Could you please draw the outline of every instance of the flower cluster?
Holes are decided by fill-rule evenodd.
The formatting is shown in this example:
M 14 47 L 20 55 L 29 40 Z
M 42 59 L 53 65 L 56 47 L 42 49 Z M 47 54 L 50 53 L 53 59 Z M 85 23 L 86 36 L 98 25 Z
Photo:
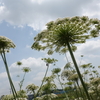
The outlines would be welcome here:
M 52 93 L 50 94 L 46 94 L 40 97 L 38 97 L 34 100 L 51 100 L 52 98 L 56 98 L 58 96 L 56 94 Z
M 95 78 L 91 80 L 91 83 L 96 85 L 97 83 L 97 85 L 100 84 L 100 78 Z
M 5 52 L 9 52 L 10 47 L 11 48 L 15 48 L 15 44 L 8 38 L 3 36 L 0 36 L 0 53 Z

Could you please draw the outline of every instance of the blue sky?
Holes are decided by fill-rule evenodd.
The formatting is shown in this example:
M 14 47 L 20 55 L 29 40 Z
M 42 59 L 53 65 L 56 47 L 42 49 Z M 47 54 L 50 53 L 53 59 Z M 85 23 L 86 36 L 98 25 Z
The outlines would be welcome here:
M 66 59 L 64 55 L 55 54 L 51 56 L 47 56 L 46 51 L 38 51 L 40 52 L 31 49 L 31 46 L 34 41 L 33 39 L 39 32 L 45 28 L 45 24 L 50 21 L 52 20 L 56 20 L 58 18 L 68 17 L 79 16 L 84 16 L 82 15 L 88 16 L 91 18 L 96 18 L 100 19 L 100 12 L 99 14 L 100 8 L 100 1 L 98 0 L 0 0 L 0 36 L 4 36 L 9 38 L 10 39 L 15 43 L 16 47 L 15 49 L 11 49 L 10 51 L 11 52 L 6 55 L 12 79 L 13 79 L 15 86 L 17 90 L 19 89 L 18 84 L 22 77 L 24 73 L 20 70 L 24 67 L 30 67 L 32 72 L 28 73 L 27 73 L 24 85 L 23 86 L 23 90 L 29 84 L 33 83 L 37 85 L 40 85 L 43 76 L 46 68 L 45 63 L 40 58 L 49 57 L 57 59 L 58 59 L 57 66 L 61 68 L 66 64 Z M 99 38 L 89 40 L 84 44 L 78 45 L 78 49 L 75 53 L 75 57 L 76 57 L 78 64 L 80 61 L 80 55 L 84 55 L 82 62 L 83 63 L 91 63 L 96 67 L 100 65 L 99 63 L 100 55 L 100 38 L 98 37 Z M 8 89 L 10 89 L 5 69 L 5 68 L 2 60 L 0 56 L 0 95 L 7 94 L 9 94 L 10 90 Z M 16 64 L 17 61 L 20 61 L 24 64 L 19 68 Z M 49 71 L 48 75 L 50 75 L 50 71 L 55 67 L 51 65 Z M 70 62 L 71 60 L 70 55 L 68 54 L 67 55 Z M 20 77 L 15 77 L 20 73 Z

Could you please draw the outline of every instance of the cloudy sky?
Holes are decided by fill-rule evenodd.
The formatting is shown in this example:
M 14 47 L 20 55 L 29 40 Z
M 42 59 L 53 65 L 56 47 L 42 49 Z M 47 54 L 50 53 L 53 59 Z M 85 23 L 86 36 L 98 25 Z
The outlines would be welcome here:
M 41 30 L 45 28 L 45 24 L 50 21 L 52 20 L 56 20 L 58 18 L 68 17 L 79 16 L 88 16 L 91 18 L 99 18 L 100 20 L 100 1 L 98 0 L 0 0 L 0 36 L 4 36 L 9 38 L 15 43 L 16 47 L 15 49 L 11 49 L 9 53 L 7 55 L 6 54 L 9 67 L 13 81 L 17 90 L 19 89 L 18 84 L 20 80 L 21 80 L 24 73 L 20 70 L 24 67 L 30 67 L 32 71 L 26 74 L 25 82 L 23 86 L 23 90 L 29 84 L 33 83 L 40 86 L 42 78 L 46 69 L 45 62 L 42 61 L 41 58 L 48 57 L 58 59 L 58 62 L 56 63 L 57 67 L 63 68 L 67 61 L 64 55 L 55 54 L 51 56 L 47 56 L 46 51 L 41 51 L 39 52 L 31 49 L 31 46 L 34 41 L 33 39 Z M 81 58 L 79 56 L 84 55 L 82 62 L 83 63 L 92 63 L 96 68 L 99 64 L 100 65 L 99 61 L 100 57 L 100 38 L 98 37 L 99 38 L 89 40 L 84 44 L 78 45 L 78 50 L 74 53 L 78 63 L 79 63 Z M 10 85 L 9 87 L 8 79 L 6 74 L 5 67 L 1 58 L 0 56 L 0 96 L 4 94 L 9 94 L 10 92 Z M 22 62 L 22 66 L 17 66 L 15 62 L 20 61 Z M 49 71 L 48 75 L 50 75 L 50 71 L 56 67 L 51 65 L 49 69 Z M 69 55 L 68 56 L 70 62 L 72 60 L 71 59 Z M 16 77 L 19 73 L 20 77 Z

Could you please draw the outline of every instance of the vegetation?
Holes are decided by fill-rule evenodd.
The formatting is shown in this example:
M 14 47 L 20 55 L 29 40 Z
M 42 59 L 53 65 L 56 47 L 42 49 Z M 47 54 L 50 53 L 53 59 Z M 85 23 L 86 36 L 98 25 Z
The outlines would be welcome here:
M 25 77 L 26 73 L 27 73 L 32 70 L 28 67 L 23 67 L 23 69 L 22 69 L 24 73 L 23 79 L 21 80 L 19 84 L 20 90 L 21 91 Z
M 10 85 L 14 98 L 16 99 L 17 95 L 16 90 L 12 81 L 9 70 L 6 58 L 6 54 L 4 53 L 9 52 L 10 48 L 15 48 L 15 44 L 9 39 L 7 37 L 1 36 L 0 37 L 0 53 L 5 66 L 8 77 Z
M 54 68 L 52 71 L 52 75 L 51 75 L 47 77 L 47 74 L 49 69 L 49 65 L 51 64 L 56 65 L 57 60 L 53 58 L 45 58 L 41 59 L 46 63 L 47 68 L 44 76 L 41 83 L 40 87 L 32 83 L 27 86 L 26 87 L 27 92 L 31 92 L 34 96 L 34 100 L 100 100 L 100 92 L 99 94 L 100 88 L 100 76 L 98 72 L 95 68 L 91 63 L 81 65 L 81 60 L 79 66 L 78 65 L 76 61 L 75 57 L 73 53 L 77 50 L 77 44 L 80 43 L 85 43 L 87 39 L 89 39 L 94 38 L 99 36 L 100 28 L 100 21 L 97 19 L 90 19 L 86 16 L 78 17 L 80 16 L 74 16 L 76 17 L 68 18 L 64 18 L 60 19 L 60 18 L 55 21 L 52 21 L 46 24 L 47 28 L 41 32 L 35 37 L 34 38 L 34 42 L 32 45 L 32 49 L 38 50 L 38 51 L 47 49 L 46 50 L 48 55 L 52 55 L 55 51 L 56 52 L 60 54 L 65 54 L 69 51 L 71 57 L 73 62 L 69 62 L 67 57 L 67 63 L 62 70 L 59 68 Z M 5 52 L 8 52 L 10 48 L 14 48 L 15 46 L 13 42 L 9 39 L 5 37 L 1 36 L 0 37 L 0 53 L 6 68 L 7 73 L 10 85 L 12 90 L 12 94 L 10 95 L 4 96 L 3 95 L 2 100 L 8 100 L 19 99 L 23 100 L 28 97 L 27 96 L 25 90 L 22 90 L 23 82 L 24 82 L 26 73 L 30 71 L 30 68 L 26 67 L 23 68 L 24 75 L 22 79 L 19 84 L 19 86 L 20 90 L 16 92 L 15 88 L 11 79 L 6 59 Z M 59 91 L 55 80 L 58 80 L 60 85 L 63 91 Z M 23 63 L 19 62 L 17 62 L 18 67 L 19 66 Z M 79 72 L 81 68 L 83 72 Z M 82 59 L 83 55 L 81 55 Z M 100 68 L 100 66 L 97 67 Z

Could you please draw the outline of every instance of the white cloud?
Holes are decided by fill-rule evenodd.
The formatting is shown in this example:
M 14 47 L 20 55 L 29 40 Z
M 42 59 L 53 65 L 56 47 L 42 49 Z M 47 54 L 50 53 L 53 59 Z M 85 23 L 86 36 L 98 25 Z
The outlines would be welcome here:
M 10 93 L 10 87 L 8 81 L 3 81 L 1 85 L 0 83 L 0 88 L 1 92 L 0 90 L 0 97 L 2 95 L 6 95 Z M 3 85 L 2 86 L 2 84 L 3 84 Z
M 37 84 L 39 87 L 40 85 L 45 73 L 44 72 L 40 72 L 35 75 L 34 76 L 32 80 L 33 80 L 34 84 Z
M 30 45 L 26 45 L 26 48 L 31 48 L 31 46 Z
M 34 70 L 35 73 L 37 70 L 41 70 L 41 67 L 43 71 L 45 68 L 45 63 L 40 59 L 42 58 L 36 58 L 38 59 L 30 57 L 26 59 L 23 59 L 21 60 L 22 64 L 23 65 L 19 66 L 16 64 L 16 62 L 11 65 L 10 67 L 10 71 L 15 74 L 16 71 L 16 74 L 19 70 L 19 68 L 22 69 L 23 67 L 27 67 L 31 68 L 32 72 Z
M 100 46 L 100 38 L 96 38 L 98 39 L 92 39 L 87 41 L 86 43 L 78 45 L 77 48 L 76 53 L 75 51 L 75 56 L 78 62 L 80 61 L 81 57 L 79 56 L 84 55 L 82 59 L 83 59 L 82 62 L 83 60 L 82 64 L 87 63 L 91 63 L 95 66 L 96 66 L 100 65 L 99 63 L 100 55 L 100 50 L 99 52 Z
M 26 25 L 30 26 L 34 28 L 34 30 L 39 30 L 44 28 L 46 23 L 52 20 L 54 20 L 58 18 L 59 17 L 63 17 L 83 15 L 88 15 L 93 16 L 97 15 L 100 9 L 99 5 L 100 3 L 98 3 L 99 1 L 98 2 L 93 0 L 75 0 L 57 0 L 26 0 L 3 0 L 2 3 L 3 5 L 0 6 L 0 21 L 4 20 L 8 22 L 13 25 L 17 25 L 19 26 Z M 100 19 L 100 15 L 98 15 L 99 17 Z M 94 15 L 89 15 L 92 14 Z M 89 13 L 90 12 L 92 13 Z
M 34 35 L 33 34 L 33 32 L 30 32 L 30 36 Z
M 92 58 L 90 57 L 96 58 L 100 58 L 100 55 L 96 55 L 90 54 L 89 57 Z
M 77 49 L 74 53 L 74 55 L 76 59 L 78 66 L 81 62 L 81 64 L 93 63 L 92 64 L 97 67 L 99 64 L 100 66 L 99 62 L 100 56 L 100 38 L 99 37 L 95 39 L 88 40 L 86 43 L 77 45 Z M 67 58 L 66 60 L 66 57 L 64 57 L 64 60 L 67 64 L 67 60 L 68 58 L 69 63 L 70 62 L 72 62 L 71 56 L 70 55 L 68 51 L 67 56 Z M 80 56 L 83 55 L 83 57 Z
M 10 73 L 12 77 L 12 79 L 17 90 L 19 89 L 18 84 L 22 79 L 22 78 L 24 74 L 21 69 L 24 67 L 28 67 L 31 68 L 31 74 L 30 72 L 26 74 L 25 79 L 25 81 L 23 85 L 23 89 L 25 89 L 25 88 L 28 84 L 29 83 L 33 83 L 39 86 L 44 75 L 47 67 L 46 66 L 45 62 L 42 61 L 41 58 L 37 58 L 37 59 L 32 57 L 28 57 L 30 58 L 24 59 L 21 60 L 22 64 L 20 67 L 17 65 L 16 66 L 16 62 L 11 65 L 10 68 Z M 0 96 L 1 94 L 7 94 L 9 91 L 9 90 L 6 91 L 6 93 L 5 92 L 6 89 L 9 89 L 10 89 L 7 76 L 6 72 L 2 72 L 1 74 L 0 72 L 0 88 L 3 90 L 0 92 Z M 2 88 L 3 83 L 5 83 L 5 82 L 9 85 L 5 85 L 7 86 Z M 20 77 L 16 77 L 19 73 Z
M 96 41 L 96 39 L 87 41 L 85 44 L 82 44 L 78 46 L 78 52 L 81 52 L 82 54 L 89 55 L 89 54 L 96 55 L 94 54 L 98 55 L 100 47 L 100 40 L 99 37 Z
M 6 73 L 7 72 L 4 72 L 0 73 L 0 88 L 1 92 L 0 90 L 0 95 L 3 95 L 9 93 L 9 89 L 10 89 L 8 81 L 8 77 Z
M 83 15 L 87 15 L 87 16 L 96 18 L 100 18 L 100 13 L 98 13 L 100 9 L 100 1 L 91 0 L 93 1 L 84 7 L 86 8 L 83 8 Z
M 0 72 L 0 79 L 7 78 L 7 73 L 6 72 L 2 72 L 1 74 Z

